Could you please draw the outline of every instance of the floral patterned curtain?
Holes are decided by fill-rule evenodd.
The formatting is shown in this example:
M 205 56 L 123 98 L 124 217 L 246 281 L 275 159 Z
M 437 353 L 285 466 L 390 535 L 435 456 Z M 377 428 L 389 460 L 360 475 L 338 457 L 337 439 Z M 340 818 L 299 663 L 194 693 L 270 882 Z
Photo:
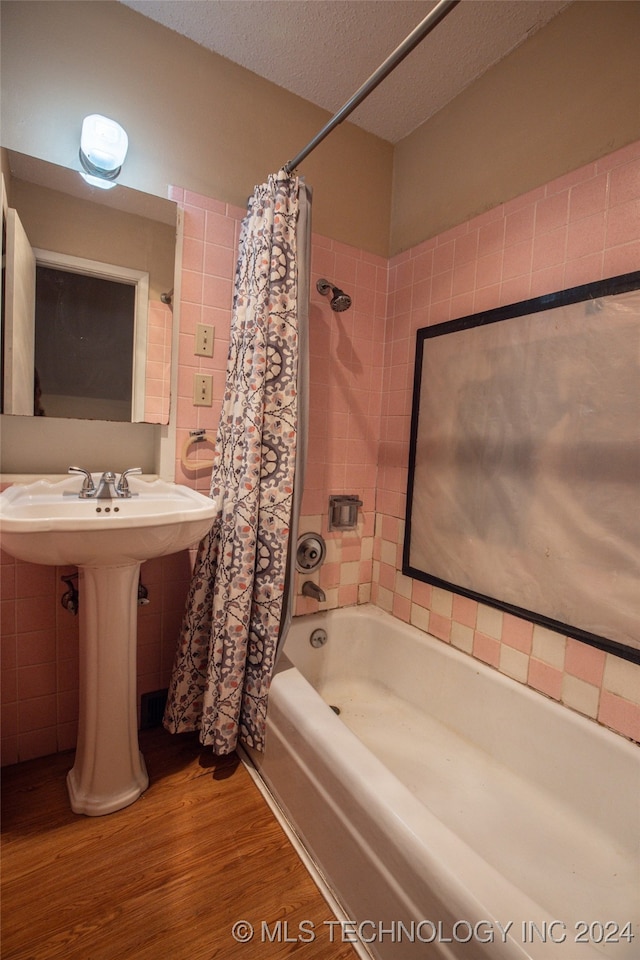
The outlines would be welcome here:
M 267 699 L 284 609 L 297 447 L 299 335 L 298 313 L 306 314 L 308 296 L 306 263 L 301 271 L 298 260 L 309 256 L 308 245 L 298 237 L 298 221 L 307 222 L 309 192 L 303 183 L 283 170 L 255 189 L 241 231 L 225 392 L 218 431 L 210 494 L 219 507 L 211 529 L 198 548 L 163 724 L 170 732 L 200 731 L 200 740 L 219 754 L 231 753 L 239 740 L 254 748 L 263 750 Z

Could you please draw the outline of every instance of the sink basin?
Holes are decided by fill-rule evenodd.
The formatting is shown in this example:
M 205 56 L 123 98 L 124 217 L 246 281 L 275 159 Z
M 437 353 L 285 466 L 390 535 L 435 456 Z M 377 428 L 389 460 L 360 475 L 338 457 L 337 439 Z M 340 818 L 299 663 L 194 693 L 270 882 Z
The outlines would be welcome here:
M 179 551 L 199 541 L 210 526 L 215 510 L 214 501 L 187 487 L 159 480 L 147 482 L 135 477 L 129 479 L 132 497 L 109 500 L 79 499 L 81 480 L 76 476 L 56 482 L 41 480 L 30 484 L 12 486 L 0 496 L 1 545 L 7 552 L 21 560 L 42 564 L 90 566 L 138 562 Z
M 159 480 L 148 483 L 132 475 L 129 480 L 131 498 L 103 499 L 79 499 L 82 480 L 75 475 L 59 482 L 37 481 L 31 484 L 11 486 L 0 495 L 0 541 L 4 549 L 18 559 L 40 564 L 75 565 L 79 567 L 80 673 L 78 738 L 74 765 L 66 778 L 72 811 L 94 817 L 111 813 L 133 803 L 148 786 L 148 774 L 138 745 L 137 674 L 136 666 L 138 585 L 141 561 L 183 550 L 201 539 L 208 530 L 216 512 L 216 502 L 189 488 Z

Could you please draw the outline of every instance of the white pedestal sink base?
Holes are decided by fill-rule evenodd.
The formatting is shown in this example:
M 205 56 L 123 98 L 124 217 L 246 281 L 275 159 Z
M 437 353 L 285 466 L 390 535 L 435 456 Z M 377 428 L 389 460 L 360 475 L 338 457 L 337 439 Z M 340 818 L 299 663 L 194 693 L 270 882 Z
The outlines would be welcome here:
M 71 808 L 74 813 L 90 816 L 103 816 L 121 809 L 135 802 L 146 789 L 149 781 L 143 756 L 138 752 L 137 775 L 132 774 L 130 787 L 118 794 L 114 793 L 100 794 L 96 789 L 94 784 L 83 781 L 82 771 L 78 772 L 75 766 L 69 772 L 67 776 L 67 787 Z
M 139 752 L 136 683 L 137 597 L 140 563 L 79 567 L 80 618 L 80 707 L 78 740 L 74 765 L 67 778 L 71 807 L 75 813 L 98 816 L 113 812 L 134 802 L 149 785 L 143 757 Z
M 190 488 L 158 479 L 148 482 L 132 475 L 129 480 L 131 496 L 108 499 L 81 497 L 81 481 L 75 476 L 56 482 L 38 480 L 30 484 L 15 484 L 0 494 L 0 523 L 2 547 L 14 556 L 29 563 L 78 566 L 80 577 L 80 712 L 76 759 L 67 779 L 72 811 L 93 816 L 111 813 L 134 802 L 148 786 L 147 772 L 138 748 L 136 678 L 137 598 L 140 564 L 146 560 L 175 553 L 197 543 L 209 529 L 217 511 L 216 502 Z M 92 474 L 94 486 L 99 486 L 101 474 Z

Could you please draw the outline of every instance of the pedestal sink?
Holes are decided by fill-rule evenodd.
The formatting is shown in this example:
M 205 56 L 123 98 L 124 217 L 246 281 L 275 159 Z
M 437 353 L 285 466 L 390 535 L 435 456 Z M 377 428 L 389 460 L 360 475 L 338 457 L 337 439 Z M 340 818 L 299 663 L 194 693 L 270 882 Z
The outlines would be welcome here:
M 79 499 L 80 479 L 74 476 L 55 483 L 42 480 L 29 484 L 12 486 L 0 495 L 0 540 L 3 548 L 16 558 L 39 564 L 78 566 L 80 601 L 80 713 L 75 763 L 66 780 L 73 812 L 96 816 L 111 813 L 134 802 L 148 786 L 148 776 L 138 744 L 136 688 L 136 641 L 138 580 L 141 561 L 183 550 L 201 539 L 210 527 L 216 509 L 214 501 L 184 486 L 159 480 L 149 482 L 133 477 L 129 480 L 131 495 L 128 499 Z

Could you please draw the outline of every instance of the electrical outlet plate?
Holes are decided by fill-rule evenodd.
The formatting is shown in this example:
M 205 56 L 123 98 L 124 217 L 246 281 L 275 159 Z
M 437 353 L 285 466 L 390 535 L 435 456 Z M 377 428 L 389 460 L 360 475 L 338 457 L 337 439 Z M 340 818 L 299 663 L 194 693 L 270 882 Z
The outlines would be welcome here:
M 193 405 L 212 406 L 212 375 L 208 374 L 194 374 L 193 399 Z
M 195 355 L 209 357 L 213 357 L 214 339 L 214 326 L 200 323 L 196 325 L 195 350 Z

